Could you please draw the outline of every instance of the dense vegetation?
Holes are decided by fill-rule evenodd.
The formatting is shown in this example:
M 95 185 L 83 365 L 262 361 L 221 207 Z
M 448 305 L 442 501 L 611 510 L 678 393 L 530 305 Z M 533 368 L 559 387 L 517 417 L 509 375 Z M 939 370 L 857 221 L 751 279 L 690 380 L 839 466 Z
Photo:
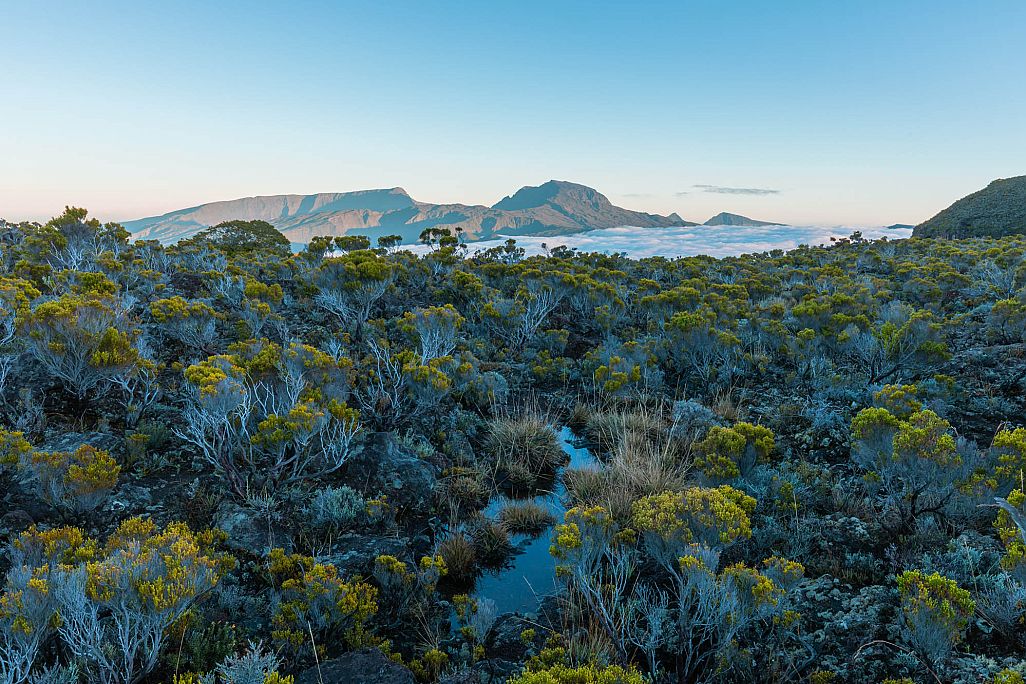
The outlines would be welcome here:
M 448 233 L 426 232 L 424 257 L 397 248 L 396 239 L 319 238 L 298 255 L 264 226 L 235 221 L 172 247 L 129 239 L 124 230 L 71 209 L 47 224 L 1 224 L 0 346 L 0 531 L 7 548 L 0 566 L 0 682 L 245 683 L 364 681 L 587 683 L 766 681 L 1021 682 L 1026 669 L 1026 427 L 1022 427 L 1026 348 L 1026 238 L 865 242 L 857 234 L 832 246 L 730 258 L 630 259 L 565 251 L 527 259 L 514 243 L 471 258 Z M 550 537 L 560 589 L 531 615 L 499 615 L 471 590 L 476 575 L 509 559 L 511 532 Z M 569 510 L 558 522 L 532 503 L 512 503 L 492 517 L 479 513 L 496 492 L 529 493 L 549 486 L 565 459 L 554 430 L 567 424 L 601 458 L 601 468 L 562 470 Z
M 994 180 L 986 187 L 959 200 L 932 218 L 915 227 L 914 235 L 918 237 L 946 237 L 950 238 L 995 237 L 1026 232 L 1026 176 Z

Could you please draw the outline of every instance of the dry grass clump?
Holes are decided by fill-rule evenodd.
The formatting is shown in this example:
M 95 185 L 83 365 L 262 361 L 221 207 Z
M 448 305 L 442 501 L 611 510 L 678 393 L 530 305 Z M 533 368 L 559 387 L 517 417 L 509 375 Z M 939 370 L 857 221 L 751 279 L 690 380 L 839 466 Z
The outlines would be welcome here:
M 576 503 L 594 502 L 601 498 L 607 486 L 607 474 L 603 469 L 587 468 L 569 468 L 564 470 L 562 474 L 563 481 L 572 502 Z
M 606 455 L 604 469 L 572 469 L 564 472 L 564 480 L 573 505 L 602 506 L 617 520 L 625 521 L 629 519 L 633 503 L 639 498 L 669 490 L 679 490 L 687 487 L 690 458 L 685 443 L 672 437 L 670 428 L 657 413 L 638 411 L 625 411 L 614 413 L 599 414 L 590 424 L 595 430 L 594 434 L 605 441 Z
M 597 452 L 603 456 L 609 456 L 625 439 L 648 441 L 657 441 L 665 436 L 668 426 L 662 416 L 657 412 L 639 408 L 631 410 L 626 409 L 594 412 L 587 420 L 584 427 L 583 435 L 595 448 Z
M 452 519 L 457 520 L 472 512 L 481 508 L 487 502 L 490 492 L 481 473 L 475 470 L 467 468 L 452 468 L 445 472 L 436 489 L 441 508 L 448 510 Z
M 741 412 L 740 408 L 735 401 L 730 391 L 720 392 L 714 399 L 711 408 L 720 418 L 728 422 L 737 422 L 741 416 Z
M 544 417 L 530 414 L 520 416 L 498 418 L 492 422 L 486 444 L 486 451 L 494 458 L 515 460 L 538 470 L 558 467 L 564 460 L 565 456 L 554 430 Z
M 477 556 L 474 544 L 466 534 L 459 532 L 439 542 L 437 553 L 441 556 L 446 565 L 448 578 L 453 582 L 462 583 L 473 581 L 477 571 Z
M 471 538 L 477 557 L 483 565 L 490 567 L 501 567 L 513 552 L 514 548 L 507 528 L 500 523 L 487 520 L 482 520 L 475 525 L 471 533 Z
M 585 403 L 578 402 L 574 404 L 565 420 L 565 424 L 574 434 L 583 435 L 589 419 L 597 411 L 594 407 Z
M 562 449 L 555 431 L 545 418 L 532 412 L 517 416 L 498 417 L 492 422 L 484 447 L 491 461 L 495 482 L 519 491 L 532 490 L 541 476 L 550 474 L 567 460 L 567 455 Z
M 498 521 L 505 529 L 514 534 L 526 534 L 537 535 L 555 523 L 555 517 L 548 508 L 534 501 L 523 501 L 521 502 L 511 502 L 504 506 L 498 513 Z

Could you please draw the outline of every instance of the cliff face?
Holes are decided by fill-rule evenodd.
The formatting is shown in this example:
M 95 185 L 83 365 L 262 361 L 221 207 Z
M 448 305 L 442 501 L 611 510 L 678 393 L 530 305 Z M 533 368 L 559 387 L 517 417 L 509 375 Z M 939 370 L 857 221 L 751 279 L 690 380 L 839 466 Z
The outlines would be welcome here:
M 125 223 L 125 227 L 138 239 L 156 239 L 169 244 L 188 237 L 211 225 L 235 219 L 268 221 L 295 243 L 304 243 L 319 235 L 363 234 L 374 238 L 381 235 L 400 234 L 406 242 L 414 242 L 425 228 L 461 227 L 469 240 L 487 239 L 500 234 L 556 236 L 596 229 L 624 226 L 651 227 L 693 225 L 674 214 L 664 216 L 628 210 L 615 206 L 602 194 L 589 187 L 564 181 L 550 181 L 539 186 L 523 188 L 492 206 L 416 202 L 401 188 L 341 193 L 266 196 L 211 203 Z
M 959 200 L 932 218 L 916 226 L 912 236 L 923 237 L 964 238 L 982 236 L 997 236 L 1021 233 L 1026 233 L 1026 175 L 1012 178 L 994 180 L 985 188 Z

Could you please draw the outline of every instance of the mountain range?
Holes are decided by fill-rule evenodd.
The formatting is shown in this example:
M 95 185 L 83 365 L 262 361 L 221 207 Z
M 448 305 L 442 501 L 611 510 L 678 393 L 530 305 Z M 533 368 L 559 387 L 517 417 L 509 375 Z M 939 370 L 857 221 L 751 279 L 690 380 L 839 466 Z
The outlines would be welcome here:
M 541 185 L 525 187 L 491 206 L 455 204 L 435 204 L 416 201 L 402 188 L 305 195 L 274 195 L 215 202 L 123 223 L 136 239 L 155 239 L 167 244 L 192 236 L 207 227 L 233 219 L 268 221 L 293 242 L 301 245 L 316 236 L 327 235 L 362 234 L 372 238 L 392 234 L 400 235 L 405 243 L 416 242 L 423 229 L 462 227 L 467 240 L 480 240 L 506 235 L 561 236 L 591 230 L 624 226 L 644 227 L 695 226 L 674 213 L 666 216 L 629 210 L 613 205 L 605 196 L 593 189 L 576 183 L 552 180 Z

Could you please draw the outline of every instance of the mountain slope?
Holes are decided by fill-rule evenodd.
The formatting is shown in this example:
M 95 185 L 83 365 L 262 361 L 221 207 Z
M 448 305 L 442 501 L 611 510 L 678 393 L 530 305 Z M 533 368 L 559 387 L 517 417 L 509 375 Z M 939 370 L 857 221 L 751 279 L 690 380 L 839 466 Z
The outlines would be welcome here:
M 748 226 L 755 227 L 764 226 L 785 225 L 780 223 L 757 220 L 740 215 L 724 212 L 722 212 L 706 221 L 703 225 L 710 226 Z
M 434 204 L 415 201 L 401 188 L 340 193 L 265 196 L 211 203 L 124 223 L 137 239 L 156 239 L 166 243 L 173 243 L 223 221 L 236 219 L 268 221 L 295 243 L 304 243 L 319 235 L 363 234 L 373 238 L 389 234 L 400 234 L 406 243 L 415 242 L 423 229 L 431 227 L 461 227 L 469 240 L 487 239 L 500 235 L 525 235 L 554 236 L 620 226 L 654 227 L 692 225 L 675 214 L 664 216 L 628 210 L 613 205 L 604 195 L 583 185 L 562 181 L 551 181 L 535 187 L 526 187 L 492 206 L 452 204 Z
M 1026 233 L 1026 175 L 1012 178 L 995 180 L 983 189 L 962 198 L 932 218 L 916 226 L 913 232 L 914 237 L 934 237 L 961 238 L 983 236 L 997 236 L 1021 233 Z

